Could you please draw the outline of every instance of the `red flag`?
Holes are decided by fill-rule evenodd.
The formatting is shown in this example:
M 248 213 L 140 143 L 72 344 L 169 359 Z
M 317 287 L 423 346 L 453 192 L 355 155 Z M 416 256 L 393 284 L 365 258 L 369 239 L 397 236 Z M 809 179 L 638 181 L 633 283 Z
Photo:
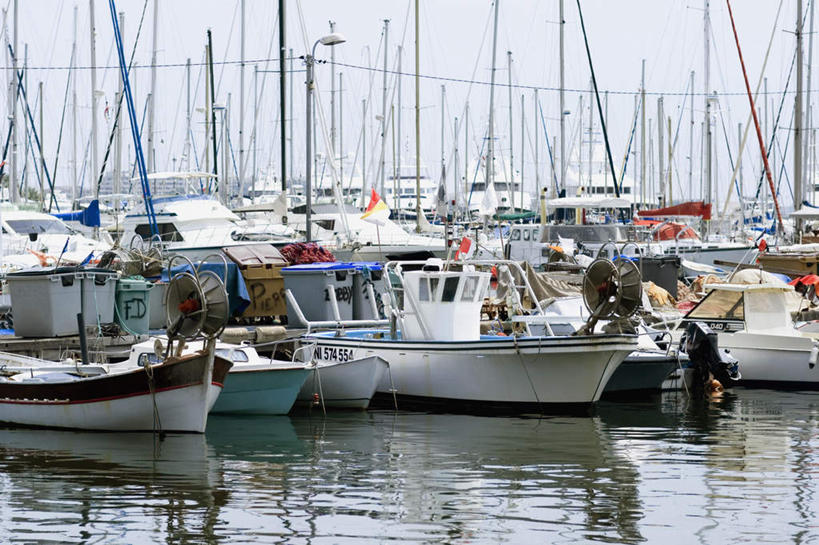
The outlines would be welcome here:
M 767 248 L 767 243 L 765 239 L 763 238 L 758 242 L 757 247 L 759 251 L 760 252 L 764 252 Z
M 475 246 L 474 242 L 468 237 L 463 237 L 461 241 L 458 249 L 455 256 L 456 261 L 458 258 L 464 259 L 468 259 L 474 254 Z

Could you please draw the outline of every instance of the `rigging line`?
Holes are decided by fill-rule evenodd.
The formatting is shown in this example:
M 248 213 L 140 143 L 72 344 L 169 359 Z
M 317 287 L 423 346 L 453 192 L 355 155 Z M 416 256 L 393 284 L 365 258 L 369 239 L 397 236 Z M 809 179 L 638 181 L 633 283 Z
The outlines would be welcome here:
M 241 0 L 237 0 L 226 43 L 224 56 L 226 58 L 229 50 L 236 24 L 236 20 Z M 216 83 L 216 92 L 212 98 L 215 101 L 221 89 L 221 85 L 224 74 L 225 65 L 223 63 L 220 67 L 220 71 L 218 79 Z M 214 55 L 213 50 L 211 54 L 212 58 Z M 243 63 L 240 59 L 239 64 Z
M 550 141 L 549 142 L 549 137 L 542 108 L 539 102 L 536 105 L 539 111 L 540 115 L 541 123 L 543 127 L 544 137 L 546 141 L 551 167 L 553 183 L 554 183 L 555 194 L 556 198 L 559 194 L 558 183 L 556 169 Z
M 99 176 L 97 183 L 97 188 L 101 187 L 111 149 L 112 143 L 115 136 L 117 127 L 121 119 L 121 108 L 125 92 L 123 92 L 119 98 L 113 124 L 109 137 Z M 130 73 L 139 41 L 148 4 L 148 0 L 145 0 L 132 51 L 127 72 Z M 136 169 L 136 160 L 133 167 Z M 147 98 L 146 100 L 146 110 L 147 108 Z M 133 178 L 135 170 L 132 175 Z
M 58 161 L 59 159 L 66 113 L 69 100 L 69 94 L 71 86 L 72 72 L 69 72 L 66 82 L 66 86 L 59 130 L 56 150 L 54 160 L 54 165 L 52 171 L 55 188 L 57 184 L 58 166 Z M 75 55 L 75 50 L 72 50 L 71 58 L 71 62 L 73 62 Z M 44 157 L 43 160 L 45 162 Z
M 620 196 L 620 188 L 616 177 L 617 173 L 614 168 L 613 162 L 603 109 L 598 89 L 585 27 L 580 0 L 576 0 L 587 56 L 598 109 L 598 113 L 604 138 L 609 165 L 614 180 L 615 194 L 618 199 Z
M 488 81 L 427 74 L 418 74 L 419 78 L 428 80 L 489 86 L 492 84 Z M 539 85 L 518 83 L 510 85 L 513 89 L 536 90 L 550 92 L 559 92 L 561 88 Z M 336 61 L 335 65 L 356 70 L 369 71 L 379 73 L 383 72 L 383 68 L 369 67 L 355 64 Z M 678 91 L 647 91 L 646 96 L 668 96 L 677 97 L 684 95 Z M 601 89 L 600 92 L 607 92 L 611 95 L 624 95 L 629 96 L 633 95 L 633 90 L 621 90 Z M 564 88 L 564 92 L 585 95 L 589 93 L 589 89 L 573 88 Z M 721 93 L 721 96 L 745 96 L 744 92 L 733 91 Z M 510 87 L 509 83 L 501 82 L 496 82 L 494 86 L 503 88 Z M 711 93 L 699 92 L 693 92 L 694 96 L 707 96 Z M 400 75 L 415 76 L 415 72 L 407 72 L 401 71 Z M 777 95 L 783 91 L 768 91 L 767 95 Z M 819 89 L 813 89 L 810 94 L 819 94 Z M 316 63 L 328 62 L 317 58 Z M 795 94 L 795 91 L 788 91 L 788 94 Z M 807 94 L 804 90 L 802 94 Z M 762 91 L 761 95 L 766 94 Z
M 730 165 L 732 170 L 737 170 L 742 167 L 738 164 L 742 157 L 738 155 L 736 164 L 734 160 L 730 145 L 730 141 L 723 114 L 723 109 L 719 107 L 719 117 L 723 131 L 727 151 Z M 737 192 L 741 208 L 741 210 L 744 210 L 744 201 L 742 193 L 740 189 L 738 179 L 734 176 L 733 183 Z
M 27 70 L 46 71 L 71 70 L 90 70 L 94 68 L 98 70 L 117 69 L 117 65 L 98 65 L 94 67 L 87 65 L 73 67 L 69 65 L 40 65 L 42 66 L 28 67 Z M 172 63 L 141 64 L 131 67 L 135 70 L 140 70 L 154 68 L 162 69 L 165 68 L 186 68 L 186 62 L 176 62 Z M 244 62 L 247 64 L 267 62 L 279 62 L 279 57 L 271 58 L 246 59 Z M 212 61 L 214 65 L 239 65 L 243 62 L 238 58 L 237 60 Z M 207 62 L 191 63 L 191 66 L 207 66 Z M 13 67 L 1 66 L 0 71 L 11 71 Z M 291 57 L 285 57 L 285 60 L 290 60 Z M 295 59 L 299 57 L 292 57 Z
M 760 88 L 762 84 L 774 38 L 775 36 L 779 18 L 784 0 L 780 0 L 767 48 L 754 94 L 755 100 L 759 93 Z M 750 111 L 746 121 L 745 129 L 743 134 L 742 141 L 739 146 L 737 164 L 741 164 L 741 160 L 745 145 L 751 126 L 753 117 Z M 729 191 L 723 209 L 723 216 L 727 215 L 727 210 L 731 197 L 731 184 L 729 184 Z M 736 178 L 738 173 L 736 167 L 732 175 L 732 181 Z M 739 196 L 740 201 L 743 196 Z
M 781 95 L 779 106 L 777 110 L 777 114 L 772 128 L 770 140 L 766 148 L 766 156 L 770 157 L 772 144 L 776 139 L 776 134 L 778 130 L 786 96 L 789 93 L 788 90 L 796 61 L 796 50 L 794 50 L 790 67 L 788 71 L 788 75 L 785 86 L 785 90 Z M 753 200 L 755 201 L 759 198 L 759 194 L 762 188 L 765 178 L 765 168 L 763 168 L 759 178 L 756 191 Z

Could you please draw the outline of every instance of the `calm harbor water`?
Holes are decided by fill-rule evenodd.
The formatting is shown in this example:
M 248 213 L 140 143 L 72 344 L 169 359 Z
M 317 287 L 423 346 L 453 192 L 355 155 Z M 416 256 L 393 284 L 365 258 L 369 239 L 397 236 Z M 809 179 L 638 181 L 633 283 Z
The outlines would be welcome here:
M 262 418 L 211 417 L 206 436 L 171 435 L 159 444 L 150 434 L 112 434 L 0 429 L 0 543 L 313 543 L 618 543 L 819 543 L 819 394 L 738 389 L 716 401 L 692 401 L 677 393 L 638 403 L 604 403 L 589 418 L 495 418 L 386 411 Z

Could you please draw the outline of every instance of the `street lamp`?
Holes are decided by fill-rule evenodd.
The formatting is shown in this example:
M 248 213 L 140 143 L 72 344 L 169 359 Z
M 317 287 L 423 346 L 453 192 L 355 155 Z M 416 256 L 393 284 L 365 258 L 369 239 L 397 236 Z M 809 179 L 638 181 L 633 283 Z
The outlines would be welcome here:
M 318 44 L 326 46 L 332 46 L 346 42 L 346 40 L 343 35 L 336 33 L 331 33 L 317 40 L 314 44 L 310 54 L 305 57 L 306 69 L 306 176 L 305 184 L 306 202 L 306 241 L 310 243 L 312 239 L 311 216 L 312 194 L 312 117 L 312 93 L 314 86 L 313 66 L 314 64 L 315 50 Z

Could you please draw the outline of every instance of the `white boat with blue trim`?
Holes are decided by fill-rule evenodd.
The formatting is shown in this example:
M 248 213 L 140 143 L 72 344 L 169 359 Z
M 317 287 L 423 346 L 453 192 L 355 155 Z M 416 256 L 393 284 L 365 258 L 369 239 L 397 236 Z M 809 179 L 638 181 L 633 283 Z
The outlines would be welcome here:
M 389 363 L 389 373 L 379 383 L 378 394 L 387 396 L 392 403 L 394 393 L 400 408 L 416 405 L 445 406 L 449 409 L 484 412 L 573 412 L 587 410 L 599 399 L 610 377 L 627 355 L 637 348 L 637 336 L 627 334 L 606 334 L 533 336 L 523 322 L 520 336 L 480 335 L 481 310 L 490 282 L 490 273 L 479 270 L 495 264 L 498 268 L 519 267 L 517 263 L 508 261 L 447 264 L 435 258 L 425 262 L 407 263 L 388 263 L 385 278 L 402 287 L 390 286 L 390 312 L 393 317 L 390 329 L 351 329 L 307 334 L 304 341 L 317 345 L 316 356 L 319 360 L 354 359 L 377 354 Z M 410 264 L 421 270 L 405 270 Z M 519 297 L 510 304 L 521 304 Z M 532 290 L 527 284 L 520 290 Z

